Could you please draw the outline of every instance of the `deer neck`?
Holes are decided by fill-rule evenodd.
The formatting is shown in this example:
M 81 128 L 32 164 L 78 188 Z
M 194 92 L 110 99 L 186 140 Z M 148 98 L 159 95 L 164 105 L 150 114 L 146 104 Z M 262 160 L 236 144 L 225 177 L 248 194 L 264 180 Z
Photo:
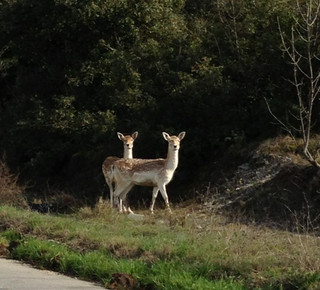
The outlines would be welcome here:
M 174 151 L 169 148 L 167 156 L 165 163 L 165 167 L 167 170 L 171 170 L 173 171 L 177 168 L 178 164 L 178 151 L 180 150 L 174 150 Z
M 128 149 L 130 148 L 124 147 L 124 153 L 123 158 L 126 159 L 132 159 L 133 157 L 132 148 Z

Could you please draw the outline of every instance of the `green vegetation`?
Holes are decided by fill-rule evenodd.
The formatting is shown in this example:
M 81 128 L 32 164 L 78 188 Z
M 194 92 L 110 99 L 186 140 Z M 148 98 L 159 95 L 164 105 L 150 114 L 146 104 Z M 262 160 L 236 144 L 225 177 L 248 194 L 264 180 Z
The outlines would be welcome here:
M 277 23 L 278 16 L 284 33 L 290 33 L 291 25 L 299 15 L 296 11 L 296 1 L 277 0 L 205 1 L 192 0 L 140 1 L 136 3 L 129 0 L 106 1 L 32 0 L 3 0 L 0 5 L 0 83 L 1 89 L 0 112 L 0 150 L 5 153 L 10 169 L 19 174 L 21 181 L 29 182 L 29 192 L 50 196 L 56 191 L 63 191 L 92 201 L 102 193 L 104 182 L 101 172 L 101 164 L 106 156 L 115 155 L 120 156 L 122 150 L 115 135 L 117 131 L 128 133 L 138 130 L 140 134 L 135 147 L 135 156 L 145 158 L 164 157 L 166 149 L 161 137 L 162 130 L 174 135 L 183 130 L 188 133 L 181 150 L 180 165 L 172 186 L 183 191 L 201 179 L 206 181 L 213 163 L 230 147 L 243 148 L 252 141 L 264 139 L 278 133 L 278 126 L 273 125 L 264 98 L 268 99 L 275 114 L 282 117 L 286 111 L 296 112 L 295 88 L 284 79 L 291 79 L 292 70 L 281 50 L 282 45 Z M 298 128 L 297 120 L 288 113 L 289 123 Z M 185 192 L 170 195 L 178 200 L 182 196 L 186 196 Z M 316 122 L 318 106 L 314 107 L 314 116 Z
M 99 282 L 110 287 L 115 273 L 131 274 L 138 289 L 320 289 L 319 239 L 312 235 L 319 233 L 319 170 L 309 165 L 319 165 L 319 113 L 318 98 L 320 78 L 319 23 L 303 16 L 309 5 L 319 1 L 269 0 L 203 0 L 112 0 L 108 1 L 44 0 L 3 0 L 0 4 L 0 154 L 0 254 L 28 261 L 33 264 Z M 155 158 L 166 156 L 166 147 L 161 136 L 162 130 L 174 135 L 183 130 L 188 132 L 179 152 L 179 167 L 168 189 L 170 200 L 177 207 L 171 217 L 160 211 L 154 216 L 146 215 L 144 221 L 133 221 L 117 214 L 104 203 L 96 203 L 97 199 L 107 191 L 101 170 L 102 161 L 109 155 L 121 156 L 122 149 L 116 137 L 116 131 L 127 133 L 140 131 L 134 150 L 134 157 Z M 133 189 L 130 205 L 139 209 L 151 199 L 150 189 L 141 188 L 138 195 Z M 70 215 L 43 215 L 29 211 L 29 207 L 43 212 L 66 213 Z M 277 226 L 278 230 L 250 225 L 248 221 Z M 236 220 L 242 218 L 248 225 L 226 221 L 227 214 Z M 178 209 L 177 201 L 188 201 L 194 205 Z M 319 9 L 311 9 L 307 15 L 319 19 Z M 212 214 L 219 205 L 225 216 Z M 285 130 L 291 137 L 278 137 Z
M 300 235 L 258 227 L 227 222 L 220 216 L 205 216 L 191 208 L 175 209 L 173 217 L 168 217 L 163 211 L 154 216 L 146 215 L 144 221 L 134 221 L 115 213 L 107 203 L 97 205 L 94 209 L 84 208 L 74 215 L 50 216 L 6 206 L 0 207 L 1 245 L 9 245 L 10 257 L 27 261 L 39 267 L 51 269 L 86 279 L 96 281 L 108 286 L 114 273 L 124 273 L 132 275 L 140 289 L 293 289 L 315 289 L 320 286 L 319 261 L 320 254 L 319 239 L 310 235 Z

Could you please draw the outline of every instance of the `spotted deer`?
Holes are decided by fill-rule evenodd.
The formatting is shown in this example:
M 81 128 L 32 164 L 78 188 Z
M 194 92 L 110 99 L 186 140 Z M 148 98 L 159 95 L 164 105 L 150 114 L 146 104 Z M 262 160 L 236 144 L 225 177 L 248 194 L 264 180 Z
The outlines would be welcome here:
M 114 162 L 114 178 L 116 186 L 115 188 L 114 195 L 117 199 L 125 200 L 127 193 L 136 185 L 153 187 L 152 201 L 150 208 L 151 213 L 153 213 L 155 201 L 159 191 L 159 189 L 165 202 L 166 206 L 170 213 L 171 213 L 168 197 L 166 189 L 166 185 L 172 180 L 174 173 L 178 165 L 178 154 L 180 147 L 180 141 L 184 138 L 186 133 L 182 132 L 177 136 L 170 136 L 167 132 L 162 133 L 164 139 L 168 142 L 168 151 L 166 159 L 120 159 Z M 122 209 L 119 204 L 119 210 L 121 213 Z
M 113 185 L 114 181 L 114 177 L 113 166 L 114 162 L 120 159 L 119 157 L 112 156 L 108 156 L 105 160 L 102 165 L 102 170 L 107 184 L 109 188 L 110 194 L 110 202 L 112 206 L 114 203 L 114 189 Z M 125 160 L 128 159 L 132 159 L 133 157 L 133 145 L 135 140 L 138 136 L 138 132 L 137 131 L 132 134 L 133 135 L 128 135 L 124 136 L 122 133 L 118 132 L 117 133 L 118 138 L 123 142 L 123 146 L 124 150 L 123 157 Z M 120 201 L 121 205 L 120 205 L 122 208 L 122 201 Z M 131 211 L 130 207 L 128 210 Z

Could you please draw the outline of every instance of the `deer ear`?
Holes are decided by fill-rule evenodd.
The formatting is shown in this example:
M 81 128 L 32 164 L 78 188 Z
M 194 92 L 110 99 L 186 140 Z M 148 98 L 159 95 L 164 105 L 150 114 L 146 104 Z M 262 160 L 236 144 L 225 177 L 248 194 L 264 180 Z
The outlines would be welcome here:
M 122 133 L 118 132 L 117 131 L 117 135 L 120 140 L 123 141 L 124 135 Z
M 162 134 L 165 140 L 168 141 L 170 137 L 170 135 L 168 133 L 164 132 L 162 132 Z
M 130 136 L 135 140 L 138 136 L 138 131 L 136 131 Z
M 186 132 L 182 131 L 184 132 L 179 133 L 178 137 L 180 140 L 181 141 L 185 136 Z

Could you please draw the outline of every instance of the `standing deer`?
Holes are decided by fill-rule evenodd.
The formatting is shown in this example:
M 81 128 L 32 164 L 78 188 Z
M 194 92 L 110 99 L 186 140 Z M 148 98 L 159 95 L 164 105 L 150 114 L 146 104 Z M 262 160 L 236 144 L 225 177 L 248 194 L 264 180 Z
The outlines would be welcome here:
M 113 190 L 114 177 L 113 166 L 114 162 L 120 159 L 119 157 L 111 156 L 106 158 L 102 165 L 102 170 L 107 184 L 109 188 L 110 194 L 110 202 L 112 206 L 114 202 L 114 188 Z M 124 159 L 132 159 L 133 157 L 133 146 L 134 142 L 138 135 L 137 131 L 132 134 L 133 135 L 128 135 L 124 136 L 122 133 L 118 132 L 117 133 L 118 138 L 123 142 L 124 151 L 123 156 Z M 122 201 L 120 201 L 120 205 L 122 209 Z M 131 211 L 129 207 L 128 209 L 130 211 Z
M 181 132 L 178 136 L 170 136 L 168 133 L 164 132 L 162 134 L 164 138 L 168 143 L 168 151 L 166 159 L 120 159 L 114 162 L 114 178 L 116 186 L 114 194 L 115 197 L 121 200 L 125 200 L 127 193 L 131 190 L 134 185 L 147 186 L 153 187 L 152 201 L 150 208 L 151 214 L 153 211 L 155 202 L 159 189 L 165 202 L 166 206 L 171 214 L 168 197 L 166 189 L 166 185 L 171 181 L 178 164 L 178 154 L 180 146 L 180 142 L 185 136 L 185 132 Z M 123 211 L 119 203 L 119 205 L 119 212 Z

